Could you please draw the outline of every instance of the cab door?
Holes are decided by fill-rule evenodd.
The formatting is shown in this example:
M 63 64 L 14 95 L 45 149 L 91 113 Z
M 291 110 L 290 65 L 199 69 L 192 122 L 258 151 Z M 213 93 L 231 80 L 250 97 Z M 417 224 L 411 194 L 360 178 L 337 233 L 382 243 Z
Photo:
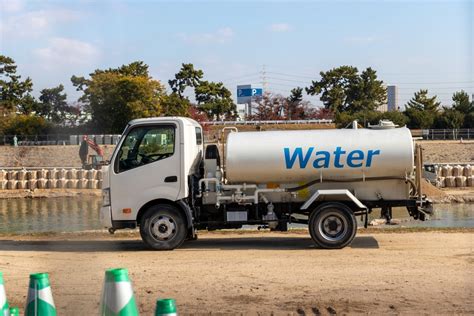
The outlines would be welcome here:
M 115 153 L 113 164 L 113 168 L 110 172 L 110 188 L 112 215 L 112 220 L 135 220 L 139 208 L 149 201 L 156 199 L 164 199 L 175 201 L 180 194 L 180 165 L 181 149 L 179 139 L 179 130 L 176 123 L 162 123 L 132 126 L 124 137 L 120 144 L 120 148 Z

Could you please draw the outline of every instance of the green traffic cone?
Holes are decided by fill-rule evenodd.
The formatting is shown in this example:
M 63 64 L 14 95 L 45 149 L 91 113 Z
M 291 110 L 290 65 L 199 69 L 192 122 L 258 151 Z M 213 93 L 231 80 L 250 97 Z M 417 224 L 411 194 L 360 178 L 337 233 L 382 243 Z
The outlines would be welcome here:
M 49 278 L 47 273 L 35 273 L 30 275 L 30 280 L 25 311 L 25 316 L 56 316 L 56 309 L 53 298 L 51 290 Z
M 9 316 L 19 316 L 19 308 L 17 307 L 12 307 L 11 309 L 10 307 L 10 312 Z
M 177 315 L 176 304 L 176 303 L 174 299 L 162 299 L 157 301 L 156 307 L 155 316 L 173 316 Z
M 9 306 L 4 285 L 3 274 L 4 273 L 0 271 L 0 315 L 3 316 L 10 316 L 9 313 Z
M 105 271 L 105 279 L 101 303 L 100 316 L 137 316 L 139 315 L 131 283 L 126 269 L 119 268 L 115 269 L 110 269 Z

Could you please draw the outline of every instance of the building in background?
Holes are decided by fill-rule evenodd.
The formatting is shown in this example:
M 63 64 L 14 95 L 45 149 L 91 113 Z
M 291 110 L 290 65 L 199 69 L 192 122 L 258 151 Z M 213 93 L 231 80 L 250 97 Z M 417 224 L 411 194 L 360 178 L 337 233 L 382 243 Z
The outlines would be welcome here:
M 388 86 L 387 87 L 387 110 L 390 111 L 395 111 L 399 110 L 398 101 L 398 89 L 396 85 L 390 85 Z

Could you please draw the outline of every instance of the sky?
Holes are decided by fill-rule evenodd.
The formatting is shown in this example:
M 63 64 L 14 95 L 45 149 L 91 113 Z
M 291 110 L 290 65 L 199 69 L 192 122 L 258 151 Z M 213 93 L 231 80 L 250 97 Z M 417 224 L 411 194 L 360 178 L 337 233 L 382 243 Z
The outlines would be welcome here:
M 263 87 L 265 91 L 286 95 L 296 86 L 307 87 L 312 81 L 320 78 L 319 72 L 343 65 L 352 65 L 361 70 L 371 66 L 385 83 L 399 87 L 399 105 L 403 106 L 417 90 L 423 88 L 436 95 L 443 105 L 450 105 L 453 92 L 463 89 L 470 94 L 474 94 L 474 1 L 206 1 L 90 1 L 84 0 L 50 1 L 0 0 L 0 53 L 13 58 L 18 63 L 18 74 L 31 77 L 34 83 L 34 95 L 38 96 L 41 89 L 64 84 L 70 103 L 80 96 L 70 82 L 71 75 L 86 76 L 95 70 L 118 66 L 140 60 L 149 65 L 151 75 L 167 86 L 167 81 L 179 70 L 181 63 L 191 63 L 204 71 L 204 79 L 223 82 L 235 96 L 237 84 L 251 84 L 255 87 Z M 322 106 L 318 96 L 304 96 L 316 106 Z

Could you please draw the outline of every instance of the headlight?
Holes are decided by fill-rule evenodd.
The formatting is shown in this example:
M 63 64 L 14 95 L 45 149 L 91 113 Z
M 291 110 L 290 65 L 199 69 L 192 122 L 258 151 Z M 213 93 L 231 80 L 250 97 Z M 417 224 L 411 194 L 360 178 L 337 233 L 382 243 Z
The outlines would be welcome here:
M 111 205 L 110 196 L 110 188 L 106 188 L 102 190 L 102 206 L 104 207 L 109 206 Z

